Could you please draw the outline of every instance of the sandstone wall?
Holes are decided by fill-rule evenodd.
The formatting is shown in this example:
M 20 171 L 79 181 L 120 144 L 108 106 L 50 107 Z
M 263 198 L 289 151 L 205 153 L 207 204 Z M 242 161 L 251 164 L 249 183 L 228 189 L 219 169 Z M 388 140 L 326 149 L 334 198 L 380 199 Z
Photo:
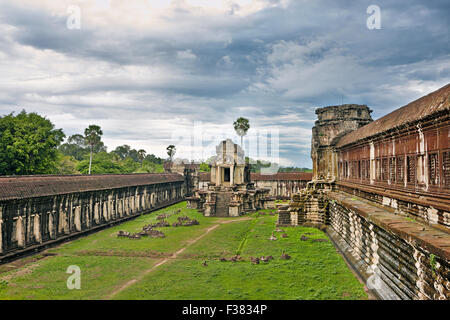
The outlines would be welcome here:
M 440 251 L 440 246 L 433 242 L 421 243 L 420 239 L 399 231 L 400 222 L 396 224 L 397 229 L 381 226 L 376 219 L 362 215 L 354 210 L 347 203 L 343 203 L 338 200 L 332 200 L 329 207 L 330 235 L 345 254 L 353 260 L 351 263 L 368 283 L 369 288 L 373 289 L 383 299 L 437 299 L 446 300 L 450 299 L 450 269 L 448 253 Z
M 181 176 L 173 181 L 100 190 L 84 191 L 43 196 L 18 198 L 7 200 L 0 200 L 0 262 L 9 258 L 18 253 L 33 249 L 45 244 L 110 225 L 148 212 L 184 200 L 186 193 L 185 179 Z M 115 176 L 115 179 L 120 179 L 120 176 Z

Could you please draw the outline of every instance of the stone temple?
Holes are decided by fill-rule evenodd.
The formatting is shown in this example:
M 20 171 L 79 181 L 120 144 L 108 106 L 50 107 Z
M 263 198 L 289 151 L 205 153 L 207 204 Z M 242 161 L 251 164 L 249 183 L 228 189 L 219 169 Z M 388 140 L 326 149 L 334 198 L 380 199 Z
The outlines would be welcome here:
M 245 154 L 241 147 L 229 139 L 221 142 L 216 148 L 216 155 L 211 162 L 211 169 L 210 180 L 207 190 L 196 190 L 195 196 L 187 198 L 188 203 L 188 207 L 202 210 L 205 216 L 218 216 L 222 217 L 231 216 L 238 216 L 244 213 L 270 207 L 274 207 L 274 198 L 269 196 L 270 190 L 263 188 L 255 188 L 250 179 L 250 166 L 245 160 Z
M 450 299 L 450 93 L 450 83 L 440 89 L 410 103 L 374 121 L 370 116 L 370 111 L 365 105 L 348 105 L 324 107 L 316 110 L 318 118 L 313 129 L 311 157 L 313 161 L 313 178 L 308 187 L 292 197 L 290 204 L 279 208 L 278 224 L 285 226 L 311 225 L 323 229 L 360 277 L 369 283 L 373 294 L 383 299 Z
M 250 174 L 250 168 L 240 147 L 228 140 L 219 144 L 216 157 L 211 164 L 211 173 L 199 173 L 199 164 L 169 164 L 165 174 L 155 174 L 47 176 L 0 176 L 0 264 L 57 243 L 117 224 L 164 207 L 187 200 L 190 207 L 201 209 L 206 216 L 233 216 L 273 205 L 273 199 L 291 198 L 290 204 L 278 206 L 278 224 L 285 226 L 313 225 L 324 230 L 355 272 L 367 285 L 374 295 L 382 299 L 450 299 L 450 83 L 438 90 L 414 101 L 374 121 L 370 115 L 370 109 L 364 105 L 341 105 L 316 109 L 317 119 L 312 136 L 313 176 L 303 173 L 277 173 L 273 175 Z

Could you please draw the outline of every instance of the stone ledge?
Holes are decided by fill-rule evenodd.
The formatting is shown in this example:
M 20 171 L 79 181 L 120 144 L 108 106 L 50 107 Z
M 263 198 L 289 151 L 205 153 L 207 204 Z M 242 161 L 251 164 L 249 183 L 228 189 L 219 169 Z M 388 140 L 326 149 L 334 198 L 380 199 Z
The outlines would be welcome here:
M 339 202 L 368 220 L 373 223 L 394 234 L 401 238 L 413 240 L 431 252 L 444 258 L 450 261 L 450 236 L 446 233 L 442 231 L 421 223 L 407 220 L 406 217 L 394 214 L 388 210 L 380 208 L 371 204 L 365 199 L 358 198 L 353 195 L 342 192 L 329 192 L 328 194 L 331 199 Z
M 376 185 L 369 185 L 357 183 L 355 182 L 339 181 L 335 184 L 350 188 L 357 189 L 367 192 L 376 194 L 404 201 L 412 201 L 420 205 L 426 206 L 430 206 L 443 211 L 448 211 L 450 206 L 450 200 L 448 196 L 444 194 L 435 195 L 437 194 L 430 195 L 422 194 L 424 195 L 417 194 L 417 191 L 413 190 L 406 190 L 396 189 L 394 185 L 394 187 L 387 187 Z

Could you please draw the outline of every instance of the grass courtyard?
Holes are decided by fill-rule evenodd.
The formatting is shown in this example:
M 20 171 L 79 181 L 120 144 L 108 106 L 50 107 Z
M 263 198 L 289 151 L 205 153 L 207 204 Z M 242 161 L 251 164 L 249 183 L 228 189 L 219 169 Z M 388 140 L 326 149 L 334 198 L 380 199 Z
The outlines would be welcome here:
M 363 285 L 356 279 L 330 241 L 314 241 L 314 239 L 328 239 L 322 231 L 312 228 L 283 228 L 288 238 L 281 238 L 282 232 L 275 232 L 276 215 L 251 214 L 237 218 L 206 218 L 195 210 L 187 209 L 185 202 L 142 216 L 136 219 L 48 250 L 47 255 L 39 254 L 0 267 L 0 299 L 222 299 L 226 300 L 239 299 L 259 300 L 264 299 L 368 299 Z M 142 230 L 142 226 L 159 221 L 155 218 L 162 213 L 172 213 L 179 209 L 181 213 L 167 219 L 170 223 L 175 222 L 178 216 L 185 215 L 198 220 L 201 224 L 188 227 L 171 227 L 157 228 L 166 234 L 166 238 L 144 238 L 137 240 L 116 237 L 117 231 L 122 230 L 134 233 Z M 81 269 L 81 289 L 68 290 L 66 283 L 70 274 L 66 273 L 67 268 L 74 265 Z M 252 264 L 249 257 L 273 256 L 274 260 Z M 243 258 L 237 262 L 228 261 L 222 262 L 219 258 L 229 258 L 237 254 Z M 283 250 L 292 257 L 287 260 L 280 259 Z M 278 240 L 274 241 L 268 240 L 273 231 Z M 304 241 L 299 239 L 303 235 L 309 238 Z

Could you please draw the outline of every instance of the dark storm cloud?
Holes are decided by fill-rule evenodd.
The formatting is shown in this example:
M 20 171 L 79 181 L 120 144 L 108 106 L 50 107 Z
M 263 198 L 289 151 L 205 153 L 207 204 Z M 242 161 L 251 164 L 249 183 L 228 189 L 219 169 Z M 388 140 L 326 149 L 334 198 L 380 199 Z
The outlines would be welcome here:
M 290 1 L 288 6 L 277 5 L 286 2 L 270 0 L 263 9 L 240 17 L 238 7 L 220 15 L 195 12 L 182 5 L 160 17 L 160 24 L 146 28 L 123 24 L 99 25 L 92 19 L 84 19 L 82 30 L 68 30 L 65 26 L 68 14 L 51 12 L 43 7 L 26 5 L 18 2 L 2 3 L 0 7 L 0 56 L 6 61 L 0 67 L 4 79 L 0 88 L 0 110 L 2 114 L 11 111 L 12 104 L 47 113 L 68 127 L 68 134 L 74 133 L 77 120 L 127 121 L 129 125 L 122 130 L 110 123 L 109 136 L 116 141 L 133 140 L 133 135 L 166 142 L 168 130 L 177 126 L 176 121 L 200 121 L 219 126 L 231 122 L 238 116 L 245 116 L 251 119 L 253 127 L 279 126 L 281 155 L 286 161 L 299 166 L 309 166 L 310 129 L 314 124 L 316 107 L 346 103 L 368 104 L 374 111 L 373 116 L 377 118 L 450 82 L 449 18 L 450 6 L 449 1 L 306 1 L 302 0 Z M 372 4 L 380 5 L 382 30 L 367 30 L 367 7 Z M 161 119 L 160 127 L 144 133 L 132 125 L 134 119 L 155 119 Z

